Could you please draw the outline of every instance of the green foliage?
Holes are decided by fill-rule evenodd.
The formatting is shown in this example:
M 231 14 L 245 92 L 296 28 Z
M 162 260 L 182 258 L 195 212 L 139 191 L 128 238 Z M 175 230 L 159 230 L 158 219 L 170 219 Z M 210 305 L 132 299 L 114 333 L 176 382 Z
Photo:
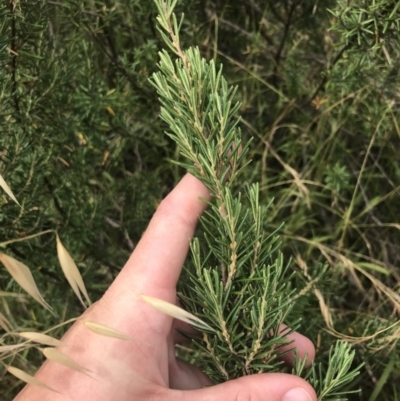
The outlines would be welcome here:
M 328 188 L 338 193 L 342 190 L 349 189 L 349 183 L 350 175 L 346 167 L 337 162 L 335 165 L 327 169 L 324 181 Z
M 225 162 L 232 199 L 242 192 L 240 217 L 250 205 L 246 188 L 259 181 L 258 203 L 263 215 L 260 231 L 269 242 L 279 229 L 283 261 L 293 257 L 293 264 L 285 264 L 281 274 L 287 279 L 285 294 L 292 292 L 295 301 L 287 311 L 285 322 L 313 339 L 317 349 L 316 374 L 327 371 L 330 348 L 337 337 L 355 345 L 354 368 L 364 362 L 361 374 L 345 387 L 346 392 L 361 389 L 361 393 L 347 396 L 355 400 L 399 400 L 398 372 L 399 304 L 399 210 L 400 169 L 397 162 L 400 137 L 399 112 L 399 67 L 400 47 L 397 35 L 399 16 L 398 1 L 386 0 L 373 1 L 221 0 L 210 2 L 188 0 L 178 5 L 178 12 L 186 12 L 180 31 L 182 47 L 198 46 L 201 58 L 223 64 L 227 83 L 238 86 L 231 98 L 230 118 L 242 115 L 239 123 L 232 128 L 236 136 L 240 127 L 243 144 L 254 138 L 243 156 L 236 147 L 230 157 L 242 158 L 234 169 Z M 24 207 L 20 209 L 3 192 L 0 197 L 0 243 L 55 228 L 79 266 L 92 300 L 99 298 L 129 256 L 162 196 L 176 183 L 184 170 L 169 163 L 170 158 L 187 165 L 188 161 L 178 157 L 174 142 L 162 133 L 166 126 L 158 121 L 159 106 L 148 78 L 157 68 L 158 52 L 163 46 L 156 28 L 156 7 L 149 1 L 59 1 L 6 1 L 0 9 L 0 172 Z M 13 330 L 45 330 L 83 312 L 57 265 L 54 236 L 48 234 L 29 240 L 11 243 L 0 250 L 29 265 L 40 289 L 58 317 L 54 317 L 23 294 L 4 269 L 0 268 L 0 297 L 0 312 L 10 321 Z M 26 351 L 5 355 L 6 361 L 32 373 L 42 362 L 37 353 Z M 22 387 L 9 375 L 0 375 L 0 394 L 7 401 Z M 212 254 L 201 254 L 202 269 L 214 268 L 212 260 L 230 257 L 215 246 Z M 12 344 L 21 341 L 0 330 L 1 344 Z M 212 229 L 212 234 L 200 235 L 201 246 L 222 235 Z M 274 266 L 278 241 L 271 244 L 271 256 L 266 265 Z M 181 284 L 189 285 L 193 271 L 189 263 Z M 255 219 L 248 213 L 244 233 Z M 61 336 L 65 326 L 51 331 L 56 336 Z M 201 364 L 210 371 L 209 356 Z M 239 98 L 242 103 L 236 113 L 232 111 Z M 252 163 L 230 179 L 251 158 Z M 196 304 L 192 311 L 203 316 Z M 214 156 L 204 159 L 209 166 Z M 189 288 L 181 295 L 189 297 Z
M 122 8 L 104 7 L 103 2 L 92 3 L 93 9 L 87 9 L 85 4 L 77 2 L 18 1 L 1 8 L 0 37 L 0 172 L 22 204 L 22 210 L 3 194 L 0 198 L 0 242 L 18 239 L 50 229 L 57 230 L 63 242 L 79 266 L 89 292 L 94 300 L 99 298 L 122 267 L 139 239 L 158 203 L 173 184 L 171 169 L 159 162 L 175 153 L 165 140 L 156 118 L 158 111 L 151 106 L 155 99 L 154 91 L 147 82 L 147 76 L 155 67 L 157 58 L 156 45 L 150 24 L 139 24 L 153 9 L 151 4 L 145 7 L 134 1 Z M 61 271 L 56 256 L 56 245 L 54 234 L 47 234 L 30 240 L 12 243 L 1 250 L 29 266 L 41 292 L 54 309 L 56 318 L 31 303 L 1 265 L 0 272 L 0 289 L 11 292 L 15 296 L 2 296 L 1 312 L 7 317 L 13 330 L 43 331 L 83 312 Z M 18 354 L 1 354 L 1 359 L 32 372 L 43 360 L 36 351 L 26 351 Z M 20 386 L 2 373 L 0 393 L 9 400 Z M 119 35 L 114 32 L 114 18 L 126 28 Z M 21 340 L 6 335 L 0 343 L 10 344 Z M 51 333 L 59 337 L 66 327 L 60 327 Z M 141 27 L 135 33 L 129 27 Z
M 337 342 L 329 351 L 329 363 L 326 371 L 322 370 L 320 364 L 318 367 L 314 366 L 304 375 L 305 363 L 305 359 L 301 360 L 300 358 L 295 359 L 294 365 L 292 370 L 292 374 L 305 377 L 316 390 L 318 396 L 318 400 L 338 401 L 347 399 L 348 391 L 337 391 L 352 382 L 357 375 L 361 366 L 355 369 L 351 369 L 352 362 L 354 357 L 355 351 L 349 349 L 348 345 L 344 342 Z
M 398 1 L 394 0 L 361 0 L 356 3 L 350 4 L 346 1 L 338 1 L 338 7 L 330 12 L 337 18 L 337 22 L 332 28 L 336 31 L 341 33 L 344 41 L 348 44 L 352 44 L 364 50 L 369 50 L 373 51 L 380 50 L 386 45 L 391 45 L 390 40 L 397 38 L 400 27 L 400 6 Z
M 208 63 L 202 59 L 198 47 L 183 51 L 180 45 L 179 32 L 182 22 L 178 23 L 173 11 L 176 1 L 157 0 L 156 4 L 160 13 L 157 20 L 166 33 L 161 31 L 166 45 L 179 57 L 174 64 L 167 52 L 160 53 L 160 72 L 152 76 L 162 103 L 161 116 L 173 132 L 170 136 L 176 141 L 182 154 L 190 163 L 179 163 L 205 183 L 215 200 L 200 221 L 205 231 L 205 246 L 196 238 L 191 246 L 194 269 L 189 272 L 190 280 L 182 282 L 183 299 L 187 309 L 215 328 L 216 332 L 204 333 L 201 339 L 192 340 L 195 350 L 201 351 L 200 364 L 213 380 L 218 382 L 256 373 L 276 371 L 282 363 L 278 358 L 282 347 L 289 344 L 287 336 L 293 330 L 282 330 L 283 325 L 293 305 L 293 291 L 288 291 L 287 282 L 291 278 L 284 275 L 282 254 L 276 252 L 277 237 L 266 236 L 262 229 L 262 223 L 265 219 L 266 211 L 259 203 L 259 185 L 253 184 L 246 189 L 248 207 L 243 206 L 240 193 L 234 197 L 230 188 L 246 164 L 240 168 L 240 163 L 248 151 L 249 142 L 241 148 L 241 135 L 235 115 L 241 104 L 233 101 L 236 90 L 228 85 L 222 74 L 222 67 L 217 74 L 214 62 Z M 358 369 L 350 370 L 354 355 L 345 343 L 340 343 L 329 355 L 327 372 L 319 364 L 318 375 L 314 364 L 305 375 L 316 388 L 320 400 L 336 399 L 340 389 L 358 374 Z M 295 372 L 302 375 L 303 369 L 299 370 Z

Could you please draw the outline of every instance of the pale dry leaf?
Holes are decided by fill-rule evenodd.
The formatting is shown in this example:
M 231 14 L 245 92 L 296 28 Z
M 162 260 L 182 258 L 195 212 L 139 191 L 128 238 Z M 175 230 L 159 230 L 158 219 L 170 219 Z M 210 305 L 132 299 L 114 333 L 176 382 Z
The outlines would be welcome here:
M 17 334 L 22 337 L 31 341 L 33 341 L 40 344 L 45 345 L 56 347 L 57 346 L 65 346 L 66 344 L 57 339 L 50 336 L 42 333 L 32 332 L 21 332 Z
M 20 206 L 21 206 L 14 195 L 10 188 L 5 181 L 1 175 L 0 176 L 0 185 L 3 189 L 10 197 L 12 200 Z
M 160 311 L 169 316 L 195 326 L 199 328 L 206 328 L 212 331 L 215 331 L 209 325 L 197 317 L 188 312 L 181 308 L 175 305 L 157 298 L 141 294 L 140 295 L 143 300 L 154 308 Z
M 28 294 L 45 308 L 51 311 L 51 308 L 45 301 L 40 293 L 34 280 L 30 270 L 26 265 L 7 255 L 0 252 L 0 260 L 14 279 Z
M 89 370 L 83 367 L 71 358 L 61 352 L 55 348 L 51 347 L 41 349 L 42 352 L 47 359 L 60 364 L 73 370 L 86 374 Z
M 10 366 L 6 366 L 6 368 L 9 373 L 26 383 L 39 387 L 47 389 L 54 392 L 58 393 L 58 392 L 32 376 L 28 374 L 20 369 Z
M 100 323 L 89 321 L 84 321 L 83 323 L 88 329 L 97 334 L 108 337 L 125 340 L 128 341 L 135 341 L 132 337 L 127 334 Z
M 0 312 L 0 327 L 7 332 L 9 332 L 11 329 L 11 324 L 7 318 Z
M 78 298 L 84 307 L 87 308 L 81 296 L 81 292 L 90 306 L 91 302 L 87 292 L 81 275 L 74 261 L 70 255 L 61 242 L 58 234 L 56 234 L 57 248 L 57 253 L 60 264 L 64 274 L 71 287 Z

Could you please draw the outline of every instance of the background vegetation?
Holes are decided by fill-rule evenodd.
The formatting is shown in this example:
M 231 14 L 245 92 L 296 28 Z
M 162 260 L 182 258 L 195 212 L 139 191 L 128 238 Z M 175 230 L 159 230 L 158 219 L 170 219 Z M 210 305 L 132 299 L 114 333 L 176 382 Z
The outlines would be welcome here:
M 287 258 L 293 257 L 292 268 L 298 271 L 296 286 L 300 296 L 292 318 L 303 316 L 302 332 L 312 337 L 322 361 L 335 338 L 342 338 L 354 344 L 357 363 L 364 362 L 361 375 L 348 387 L 362 392 L 352 395 L 353 400 L 400 399 L 399 311 L 400 167 L 398 162 L 400 145 L 400 45 L 398 40 L 400 1 L 277 0 L 185 0 L 178 10 L 186 13 L 182 35 L 183 46 L 198 45 L 204 57 L 224 64 L 224 75 L 238 87 L 237 97 L 243 102 L 241 128 L 245 139 L 252 137 L 251 162 L 241 177 L 243 183 L 260 181 L 262 202 L 268 203 L 274 198 L 265 226 L 267 233 L 281 227 L 282 250 Z M 163 46 L 155 25 L 156 10 L 151 1 L 138 0 L 34 1 L 11 0 L 0 5 L 0 172 L 23 206 L 23 211 L 3 193 L 0 198 L 0 244 L 54 228 L 79 266 L 92 300 L 98 299 L 125 263 L 160 200 L 184 173 L 169 160 L 179 158 L 175 145 L 163 132 L 166 126 L 158 119 L 159 103 L 147 77 L 157 70 L 158 52 Z M 81 313 L 82 308 L 59 269 L 54 233 L 4 245 L 2 251 L 29 265 L 44 297 L 54 307 L 54 316 L 24 294 L 3 267 L 0 271 L 0 322 L 1 345 L 19 341 L 5 331 L 44 331 Z M 0 353 L 0 359 L 33 373 L 43 358 L 35 349 L 13 354 Z M 0 395 L 10 401 L 22 385 L 0 368 Z M 50 332 L 60 337 L 66 326 Z

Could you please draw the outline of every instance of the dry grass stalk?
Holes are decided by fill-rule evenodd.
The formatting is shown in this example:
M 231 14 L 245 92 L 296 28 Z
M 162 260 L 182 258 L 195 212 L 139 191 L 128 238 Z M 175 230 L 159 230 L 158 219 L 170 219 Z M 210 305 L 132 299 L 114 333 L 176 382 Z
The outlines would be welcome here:
M 20 350 L 22 348 L 30 348 L 28 347 L 30 346 L 25 343 L 19 343 L 21 344 L 5 345 L 0 346 L 0 354 L 5 353 L 11 352 L 16 350 Z
M 10 244 L 17 243 L 15 242 L 20 242 L 35 238 L 48 233 L 52 233 L 55 231 L 51 229 L 50 230 L 46 230 L 38 233 L 22 237 L 11 239 L 13 240 L 3 241 L 5 242 L 0 242 L 0 247 L 4 247 Z
M 45 301 L 40 293 L 34 280 L 30 270 L 27 266 L 13 258 L 5 254 L 0 253 L 0 260 L 14 279 L 28 294 L 45 308 L 51 311 L 51 308 Z
M 215 330 L 206 323 L 197 317 L 177 306 L 162 300 L 149 296 L 141 294 L 141 298 L 147 303 L 154 308 L 169 316 L 187 323 L 191 325 L 195 326 L 200 329 L 206 328 L 212 331 Z
M 269 149 L 271 153 L 278 161 L 284 168 L 289 174 L 291 174 L 297 187 L 299 188 L 300 192 L 305 199 L 308 207 L 309 209 L 311 208 L 310 193 L 299 173 L 293 168 L 282 160 L 279 155 L 275 152 L 271 145 L 266 141 L 264 143 Z
M 7 371 L 14 376 L 26 383 L 52 391 L 58 393 L 58 392 L 30 375 L 23 371 L 17 368 L 10 366 L 6 366 Z
M 34 332 L 22 332 L 18 333 L 18 335 L 24 338 L 37 343 L 54 347 L 59 346 L 65 346 L 66 344 L 57 339 L 45 334 Z
M 400 296 L 393 290 L 371 274 L 344 255 L 338 251 L 330 247 L 314 241 L 305 238 L 300 236 L 289 236 L 287 237 L 310 244 L 320 250 L 323 255 L 330 255 L 337 260 L 341 262 L 344 267 L 352 274 L 352 277 L 356 279 L 355 284 L 360 288 L 362 288 L 360 281 L 356 274 L 357 272 L 363 275 L 372 283 L 377 294 L 386 301 L 389 301 L 394 308 L 393 313 L 400 314 Z M 368 342 L 376 338 L 380 334 L 388 330 L 399 323 L 398 321 L 393 325 L 387 327 L 380 331 L 368 336 L 354 337 L 336 331 L 333 325 L 327 324 L 329 333 L 345 341 L 355 343 L 361 343 Z M 321 312 L 326 322 L 330 321 L 327 320 L 329 308 L 328 307 L 324 308 L 320 301 Z M 384 268 L 385 266 L 376 261 L 375 263 L 380 267 Z M 333 260 L 331 260 L 333 267 L 334 265 Z
M 0 297 L 19 297 L 22 295 L 20 294 L 11 292 L 1 291 L 0 292 Z
M 9 195 L 12 200 L 20 206 L 21 206 L 14 195 L 10 188 L 5 181 L 1 175 L 0 176 L 0 187 L 2 187 L 5 192 Z
M 319 280 L 317 279 L 312 279 L 308 272 L 308 268 L 306 262 L 302 259 L 299 253 L 296 257 L 296 261 L 298 265 L 302 270 L 304 275 L 308 281 L 308 283 L 304 289 L 300 291 L 300 293 L 295 296 L 293 300 L 303 295 L 312 289 L 314 294 L 318 300 L 320 308 L 321 313 L 324 319 L 325 323 L 329 329 L 333 329 L 333 321 L 330 309 L 326 303 L 322 294 L 321 291 L 316 288 L 314 288 L 314 284 Z
M 389 223 L 385 224 L 381 224 L 382 226 L 393 227 L 399 230 L 400 230 L 400 224 L 394 223 Z
M 55 348 L 51 347 L 41 349 L 42 352 L 47 359 L 62 365 L 73 370 L 86 374 L 89 370 L 85 368 L 80 365 L 75 361 Z
M 371 349 L 375 351 L 379 351 L 385 348 L 391 341 L 392 343 L 395 339 L 396 343 L 400 338 L 400 327 L 396 330 L 394 334 L 378 339 L 377 337 L 390 330 L 397 326 L 400 326 L 400 321 L 398 321 L 378 331 L 377 331 L 370 335 L 357 337 L 351 336 L 338 332 L 333 329 L 328 331 L 329 334 L 353 344 L 360 344 L 369 341 L 377 339 L 377 343 L 383 343 L 382 347 L 377 348 L 369 347 Z
M 377 293 L 381 293 L 385 294 L 392 304 L 396 312 L 400 314 L 400 297 L 397 293 L 387 286 L 381 281 L 370 274 L 363 268 L 338 251 L 330 247 L 314 241 L 305 238 L 300 236 L 287 236 L 287 238 L 291 238 L 303 242 L 307 243 L 319 249 L 324 256 L 328 254 L 332 256 L 341 262 L 353 276 L 355 280 L 356 285 L 362 290 L 362 287 L 356 275 L 355 277 L 355 272 L 359 272 L 371 281 L 374 286 Z M 378 261 L 374 261 L 379 267 L 386 268 L 383 264 Z M 331 258 L 332 265 L 334 266 L 334 263 Z
M 90 306 L 91 302 L 87 292 L 81 275 L 74 261 L 70 255 L 61 242 L 58 234 L 56 234 L 57 248 L 57 253 L 60 264 L 64 274 L 71 287 L 78 298 L 84 307 L 87 308 L 81 296 L 81 292 Z

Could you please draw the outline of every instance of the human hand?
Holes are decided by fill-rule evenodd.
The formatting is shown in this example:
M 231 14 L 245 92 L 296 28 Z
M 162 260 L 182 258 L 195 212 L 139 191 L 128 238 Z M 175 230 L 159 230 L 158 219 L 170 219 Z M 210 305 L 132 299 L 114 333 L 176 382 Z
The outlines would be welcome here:
M 198 198 L 209 198 L 209 192 L 200 181 L 188 174 L 159 206 L 146 231 L 127 263 L 103 297 L 82 316 L 82 320 L 98 322 L 128 334 L 137 341 L 132 342 L 101 336 L 90 331 L 80 322 L 75 323 L 61 341 L 69 345 L 61 350 L 92 373 L 88 376 L 50 361 L 46 361 L 35 377 L 59 393 L 28 385 L 20 393 L 14 401 L 58 401 L 65 400 L 86 401 L 126 401 L 141 400 L 164 401 L 172 400 L 209 401 L 225 400 L 230 401 L 315 401 L 316 397 L 313 388 L 301 378 L 289 374 L 271 373 L 248 376 L 216 385 L 197 368 L 175 358 L 175 344 L 181 340 L 175 328 L 186 328 L 180 323 L 152 308 L 141 299 L 140 294 L 145 294 L 173 303 L 177 303 L 176 286 L 189 246 L 189 240 L 193 235 L 197 220 L 207 205 Z M 294 340 L 300 356 L 308 355 L 309 362 L 314 358 L 314 348 L 310 340 L 298 333 L 294 333 L 289 337 Z M 290 353 L 286 361 L 290 363 Z

